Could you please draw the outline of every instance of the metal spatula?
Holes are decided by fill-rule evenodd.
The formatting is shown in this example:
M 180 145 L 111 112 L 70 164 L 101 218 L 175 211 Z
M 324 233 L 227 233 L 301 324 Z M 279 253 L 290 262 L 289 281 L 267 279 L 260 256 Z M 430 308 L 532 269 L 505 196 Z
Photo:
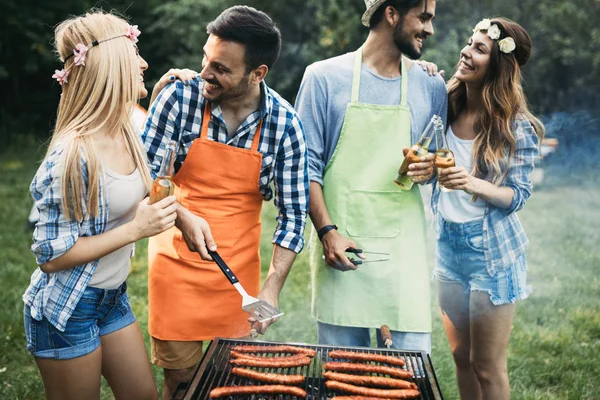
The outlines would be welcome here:
M 242 297 L 242 309 L 253 317 L 259 322 L 265 322 L 285 314 L 265 301 L 264 301 L 249 295 L 239 282 L 239 281 L 233 272 L 227 265 L 217 252 L 208 250 L 208 252 L 233 286 L 235 287 Z

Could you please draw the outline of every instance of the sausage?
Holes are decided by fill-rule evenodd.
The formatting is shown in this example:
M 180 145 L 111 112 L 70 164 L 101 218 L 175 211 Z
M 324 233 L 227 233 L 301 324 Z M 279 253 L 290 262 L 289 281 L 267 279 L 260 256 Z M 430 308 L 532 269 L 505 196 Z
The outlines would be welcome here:
M 389 399 L 410 399 L 420 397 L 420 393 L 419 390 L 411 389 L 375 389 L 362 387 L 340 382 L 328 380 L 324 383 L 326 387 L 331 390 L 351 393 L 369 397 L 377 397 Z
M 266 373 L 244 368 L 232 368 L 231 373 L 234 375 L 263 382 L 275 384 L 282 384 L 297 385 L 301 384 L 304 380 L 304 376 L 300 375 L 290 375 L 271 373 Z
M 308 356 L 304 353 L 300 353 L 289 356 L 274 356 L 276 357 L 259 356 L 248 353 L 242 353 L 237 351 L 231 350 L 229 355 L 234 358 L 241 358 L 257 360 L 269 360 L 288 361 L 302 359 Z
M 364 386 L 374 386 L 404 389 L 417 389 L 417 385 L 415 383 L 403 380 L 391 378 L 375 376 L 363 376 L 332 372 L 326 372 L 322 375 L 327 379 L 341 382 L 354 384 Z
M 295 346 L 288 345 L 268 346 L 257 346 L 249 345 L 243 346 L 239 345 L 231 348 L 231 350 L 237 351 L 243 353 L 305 353 L 307 356 L 312 357 L 316 356 L 316 350 L 312 349 Z
M 342 400 L 386 400 L 388 399 L 378 397 L 358 396 L 334 396 L 333 399 Z
M 377 365 L 356 363 L 340 362 L 327 362 L 324 366 L 325 370 L 333 371 L 350 372 L 355 371 L 381 374 L 385 374 L 396 378 L 407 379 L 414 377 L 412 372 L 397 368 Z
M 273 368 L 289 368 L 309 365 L 311 363 L 311 359 L 308 357 L 304 357 L 299 359 L 293 360 L 286 360 L 282 361 L 277 359 L 277 357 L 273 357 L 274 358 L 254 359 L 244 358 L 230 359 L 229 362 L 230 363 L 237 366 L 258 367 Z
M 366 361 L 371 361 L 383 363 L 393 365 L 400 366 L 404 366 L 405 364 L 404 360 L 398 357 L 375 354 L 361 353 L 352 351 L 334 350 L 329 352 L 329 357 L 336 359 L 346 359 Z
M 387 325 L 383 325 L 380 327 L 380 331 L 384 345 L 389 348 L 392 346 L 392 338 L 390 329 Z
M 212 390 L 209 394 L 209 398 L 216 398 L 242 395 L 265 394 L 287 394 L 301 398 L 305 398 L 308 394 L 302 389 L 294 386 L 276 385 L 262 385 L 258 386 L 237 386 L 219 387 Z

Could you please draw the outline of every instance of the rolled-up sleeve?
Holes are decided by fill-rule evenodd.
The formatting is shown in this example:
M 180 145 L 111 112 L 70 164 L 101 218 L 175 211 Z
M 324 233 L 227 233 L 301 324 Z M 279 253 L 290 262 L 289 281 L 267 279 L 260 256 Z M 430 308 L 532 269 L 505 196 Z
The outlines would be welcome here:
M 56 149 L 46 158 L 40 166 L 30 186 L 30 191 L 39 214 L 39 218 L 34 231 L 31 249 L 36 258 L 38 265 L 42 265 L 65 254 L 75 243 L 79 237 L 80 223 L 74 219 L 70 220 L 65 217 L 61 201 L 62 169 L 62 151 Z
M 309 185 L 307 161 L 307 148 L 302 124 L 297 116 L 293 114 L 281 142 L 277 155 L 274 176 L 274 181 L 276 193 L 275 204 L 279 211 L 277 218 L 277 225 L 273 238 L 274 243 L 298 253 L 303 249 L 304 245 L 303 235 L 308 211 L 309 193 Z
M 154 102 L 151 106 L 142 136 L 142 141 L 150 164 L 152 177 L 156 178 L 159 169 L 166 150 L 166 145 L 168 141 L 173 140 L 177 142 L 179 138 L 180 115 L 179 96 L 177 88 L 177 84 L 170 84 L 161 91 Z M 179 147 L 179 151 L 183 150 Z
M 308 147 L 308 171 L 310 181 L 314 181 L 323 184 L 323 174 L 326 164 L 325 147 L 326 123 L 327 95 L 325 91 L 318 81 L 310 65 L 306 70 L 297 96 L 295 107 L 302 121 Z
M 510 187 L 514 190 L 514 194 L 510 208 L 503 210 L 507 214 L 521 210 L 532 193 L 532 185 L 530 176 L 534 168 L 535 159 L 539 156 L 538 137 L 532 125 L 526 119 L 520 118 L 515 123 L 516 150 L 510 160 L 509 173 L 506 182 L 504 186 Z

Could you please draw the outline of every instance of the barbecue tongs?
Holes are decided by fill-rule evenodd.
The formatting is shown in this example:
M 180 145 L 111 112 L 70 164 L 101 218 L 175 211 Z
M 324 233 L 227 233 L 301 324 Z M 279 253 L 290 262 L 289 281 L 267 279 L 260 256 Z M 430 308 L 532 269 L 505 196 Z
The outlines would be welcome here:
M 265 301 L 264 301 L 249 295 L 239 282 L 239 280 L 216 251 L 207 250 L 208 252 L 233 286 L 235 287 L 242 297 L 242 310 L 246 311 L 259 322 L 265 322 L 285 314 Z

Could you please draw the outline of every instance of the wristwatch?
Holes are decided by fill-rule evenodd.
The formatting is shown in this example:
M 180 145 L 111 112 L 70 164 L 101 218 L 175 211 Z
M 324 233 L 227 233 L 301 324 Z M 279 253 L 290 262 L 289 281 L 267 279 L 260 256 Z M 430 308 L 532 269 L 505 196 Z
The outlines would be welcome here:
M 336 230 L 339 228 L 335 225 L 326 225 L 318 230 L 318 237 L 320 241 L 321 241 L 324 235 L 330 231 L 335 229 Z

